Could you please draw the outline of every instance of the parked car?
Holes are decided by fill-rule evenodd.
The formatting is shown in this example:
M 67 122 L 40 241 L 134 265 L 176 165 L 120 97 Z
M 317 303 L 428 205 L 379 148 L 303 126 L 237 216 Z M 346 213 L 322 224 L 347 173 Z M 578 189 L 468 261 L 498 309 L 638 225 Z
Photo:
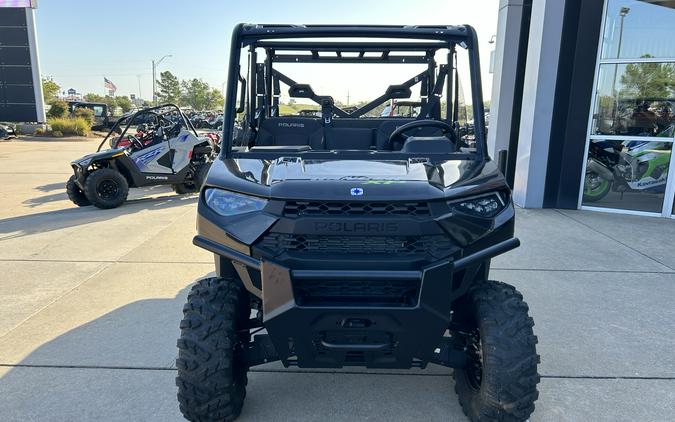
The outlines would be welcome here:
M 107 104 L 103 103 L 81 102 L 68 102 L 69 111 L 72 115 L 76 108 L 87 108 L 92 110 L 94 114 L 94 124 L 92 125 L 92 129 L 99 130 L 111 127 L 116 120 L 112 118 L 112 114 Z

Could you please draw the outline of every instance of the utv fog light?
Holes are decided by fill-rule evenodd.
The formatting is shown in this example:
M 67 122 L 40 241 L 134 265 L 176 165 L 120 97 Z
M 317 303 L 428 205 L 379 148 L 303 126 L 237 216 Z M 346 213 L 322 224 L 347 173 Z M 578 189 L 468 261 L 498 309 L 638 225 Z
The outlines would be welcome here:
M 208 207 L 221 216 L 232 216 L 262 210 L 268 202 L 266 199 L 259 198 L 235 193 L 219 189 L 210 188 L 205 190 L 205 200 Z
M 468 199 L 456 202 L 450 203 L 451 207 L 459 211 L 475 216 L 489 218 L 494 216 L 504 209 L 506 204 L 501 195 L 496 193 Z

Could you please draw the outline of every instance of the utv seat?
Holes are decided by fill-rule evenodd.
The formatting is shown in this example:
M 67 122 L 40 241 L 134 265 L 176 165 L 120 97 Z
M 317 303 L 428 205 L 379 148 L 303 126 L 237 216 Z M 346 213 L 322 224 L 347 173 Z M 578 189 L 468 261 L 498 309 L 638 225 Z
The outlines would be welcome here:
M 331 150 L 369 150 L 374 145 L 375 137 L 375 129 L 365 128 L 332 127 L 326 129 L 326 149 Z
M 306 117 L 270 117 L 262 121 L 261 126 L 257 135 L 255 145 L 258 146 L 300 146 L 305 145 L 314 150 L 319 150 L 324 149 L 324 140 L 323 135 L 324 129 L 319 119 Z

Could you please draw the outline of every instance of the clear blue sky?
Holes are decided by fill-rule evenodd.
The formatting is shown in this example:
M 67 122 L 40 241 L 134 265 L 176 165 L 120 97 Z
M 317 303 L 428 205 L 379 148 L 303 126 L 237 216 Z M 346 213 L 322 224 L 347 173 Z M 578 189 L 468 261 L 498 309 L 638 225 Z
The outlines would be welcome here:
M 118 85 L 118 95 L 139 94 L 139 75 L 143 99 L 151 96 L 151 60 L 171 53 L 158 70 L 169 70 L 181 78 L 200 78 L 218 88 L 225 80 L 230 33 L 235 24 L 240 22 L 261 23 L 335 23 L 378 24 L 470 24 L 477 28 L 480 41 L 485 97 L 490 98 L 491 76 L 487 71 L 491 46 L 487 41 L 496 33 L 498 0 L 398 0 L 376 1 L 368 0 L 316 1 L 292 1 L 144 0 L 93 1 L 89 0 L 39 0 L 36 16 L 42 76 L 51 76 L 64 89 L 73 88 L 82 93 L 92 92 L 103 94 L 103 75 Z

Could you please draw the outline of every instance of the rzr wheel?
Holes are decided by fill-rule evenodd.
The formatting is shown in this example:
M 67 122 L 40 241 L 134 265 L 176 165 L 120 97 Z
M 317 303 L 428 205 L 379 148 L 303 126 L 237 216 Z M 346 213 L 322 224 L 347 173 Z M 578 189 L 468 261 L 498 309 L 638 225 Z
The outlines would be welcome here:
M 248 295 L 238 279 L 226 279 L 214 277 L 201 280 L 190 290 L 187 303 L 183 308 L 184 317 L 180 324 L 181 334 L 177 343 L 179 352 L 176 364 L 179 373 L 176 379 L 180 409 L 185 418 L 191 421 L 231 421 L 237 418 L 241 411 L 246 393 L 247 375 L 248 368 L 241 355 L 242 346 L 250 340 L 248 332 L 245 328 L 250 315 L 250 305 Z
M 73 174 L 68 180 L 66 184 L 66 190 L 68 198 L 76 205 L 80 207 L 87 206 L 91 205 L 91 203 L 86 197 L 84 193 L 76 183 L 75 184 L 76 178 Z
M 186 194 L 199 192 L 205 180 L 211 165 L 211 163 L 204 163 L 198 166 L 193 177 L 194 180 L 191 182 L 179 184 L 173 184 L 172 189 L 178 194 Z
M 85 181 L 85 187 L 84 192 L 88 200 L 94 205 L 99 208 L 106 209 L 115 208 L 121 205 L 127 198 L 129 188 L 127 181 L 123 175 L 114 169 L 107 168 L 103 168 L 94 171 L 88 175 Z
M 526 421 L 534 409 L 534 403 L 538 397 L 537 385 L 540 379 L 536 369 L 540 359 L 536 352 L 537 337 L 533 333 L 533 320 L 528 314 L 528 307 L 521 295 L 513 286 L 495 281 L 480 281 L 472 288 L 456 309 L 457 321 L 469 329 L 463 333 L 466 341 L 467 367 L 454 370 L 455 386 L 462 409 L 471 421 L 498 421 L 507 422 Z

